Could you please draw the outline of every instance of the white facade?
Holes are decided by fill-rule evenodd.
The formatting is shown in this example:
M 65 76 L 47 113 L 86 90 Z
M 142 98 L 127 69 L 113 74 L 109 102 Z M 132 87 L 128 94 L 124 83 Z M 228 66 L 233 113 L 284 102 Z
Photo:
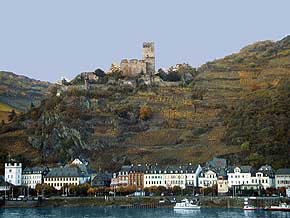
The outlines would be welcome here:
M 166 185 L 164 181 L 164 177 L 165 175 L 161 173 L 157 172 L 158 173 L 149 173 L 144 175 L 144 188 L 154 186 L 164 186 Z
M 22 184 L 22 163 L 5 163 L 5 181 L 6 181 L 16 186 L 21 186 Z
M 171 172 L 173 173 L 166 173 L 163 175 L 164 181 L 164 186 L 168 188 L 173 188 L 175 186 L 179 186 L 179 187 L 184 189 L 186 186 L 186 178 L 185 174 L 176 172 Z
M 189 168 L 192 168 L 190 167 L 188 168 L 185 173 L 186 179 L 186 185 L 189 186 L 198 187 L 198 175 L 201 173 L 202 169 L 200 165 L 199 164 L 195 170 Z M 192 164 L 188 165 L 191 166 L 191 165 Z
M 57 177 L 48 177 L 44 178 L 44 184 L 50 185 L 51 186 L 58 190 L 60 190 L 63 186 L 76 185 L 80 185 L 80 177 L 77 177 L 59 176 Z
M 223 176 L 219 176 L 217 182 L 218 195 L 219 194 L 224 194 L 228 193 L 229 189 L 228 182 L 227 178 Z
M 211 187 L 217 184 L 217 176 L 216 172 L 215 172 L 212 170 L 205 170 L 205 172 L 202 172 L 198 178 L 199 186 L 199 187 L 206 188 Z
M 241 185 L 253 185 L 255 184 L 252 179 L 250 171 L 242 172 L 241 168 L 239 167 L 235 167 L 233 172 L 227 174 L 228 176 L 228 183 L 229 187 Z
M 275 179 L 270 177 L 269 176 L 264 174 L 261 172 L 257 172 L 256 175 L 256 177 L 252 177 L 252 183 L 255 184 L 260 185 L 264 188 L 263 189 L 271 188 L 269 187 L 274 187 L 275 185 Z
M 284 188 L 289 188 L 290 186 L 290 169 L 280 169 L 278 170 L 277 171 L 275 177 L 275 186 L 277 189 L 279 188 L 286 187 Z
M 144 177 L 144 187 L 157 186 L 163 186 L 169 188 L 173 188 L 174 186 L 178 186 L 184 189 L 187 186 L 192 186 L 196 187 L 197 186 L 197 182 L 198 174 L 200 173 L 201 169 L 200 165 L 196 166 L 192 166 L 190 163 L 188 166 L 173 167 L 169 167 L 165 169 L 163 169 L 156 167 L 145 172 Z
M 48 168 L 42 167 L 33 167 L 31 168 L 26 168 L 23 170 L 22 177 L 22 185 L 35 189 L 36 185 L 39 184 L 43 184 L 43 176 L 48 172 Z
M 28 174 L 22 175 L 22 184 L 25 186 L 35 189 L 36 185 L 38 184 L 42 184 L 42 175 L 41 173 L 37 174 L 31 173 L 32 174 Z

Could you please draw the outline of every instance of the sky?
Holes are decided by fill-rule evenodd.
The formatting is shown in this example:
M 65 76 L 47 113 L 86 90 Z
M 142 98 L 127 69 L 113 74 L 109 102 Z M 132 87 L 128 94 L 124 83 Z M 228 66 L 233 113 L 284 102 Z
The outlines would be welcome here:
M 290 18 L 290 0 L 284 0 L 145 0 L 49 0 L 45 1 L 33 0 L 0 0 L 0 70 L 9 71 L 41 80 L 54 82 L 63 77 L 71 79 L 79 73 L 93 71 L 99 67 L 107 71 L 112 63 L 118 63 L 125 58 L 142 58 L 142 42 L 147 41 L 155 41 L 156 63 L 157 69 L 161 67 L 167 68 L 178 63 L 188 63 L 195 67 L 199 66 L 204 63 L 239 51 L 242 47 L 254 42 L 264 40 L 278 40 L 290 34 L 289 22 Z

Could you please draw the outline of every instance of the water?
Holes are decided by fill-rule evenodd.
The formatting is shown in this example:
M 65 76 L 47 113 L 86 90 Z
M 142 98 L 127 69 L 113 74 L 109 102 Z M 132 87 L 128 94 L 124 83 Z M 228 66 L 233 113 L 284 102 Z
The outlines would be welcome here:
M 210 209 L 203 208 L 199 211 L 178 210 L 178 211 L 169 208 L 165 209 L 127 209 L 96 207 L 84 207 L 82 208 L 45 208 L 37 209 L 33 208 L 25 209 L 17 208 L 0 209 L 0 217 L 3 218 L 127 218 L 125 217 L 132 218 L 188 218 L 186 217 L 195 218 L 239 218 L 243 217 L 250 218 L 290 218 L 290 212 L 279 212 L 257 211 L 244 211 L 240 209 Z

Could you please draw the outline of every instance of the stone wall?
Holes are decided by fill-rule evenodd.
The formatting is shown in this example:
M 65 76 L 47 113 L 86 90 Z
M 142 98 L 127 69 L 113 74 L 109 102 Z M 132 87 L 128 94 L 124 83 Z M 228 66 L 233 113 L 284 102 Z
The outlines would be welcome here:
M 127 77 L 135 77 L 142 73 L 146 74 L 146 64 L 144 60 L 140 60 L 134 59 L 127 61 L 129 60 L 125 59 L 121 61 L 120 68 L 123 73 L 124 76 Z

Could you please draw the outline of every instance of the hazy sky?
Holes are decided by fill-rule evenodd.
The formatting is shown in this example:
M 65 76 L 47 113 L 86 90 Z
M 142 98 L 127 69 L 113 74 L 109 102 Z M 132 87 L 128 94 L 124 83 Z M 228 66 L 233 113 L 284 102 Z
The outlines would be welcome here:
M 99 67 L 107 70 L 112 62 L 119 63 L 122 58 L 141 58 L 142 41 L 154 41 L 156 48 L 156 64 L 158 68 L 186 62 L 194 66 L 198 66 L 206 62 L 238 51 L 242 47 L 252 42 L 269 39 L 278 40 L 290 33 L 290 0 L 283 0 L 194 0 L 102 0 L 49 0 L 45 1 L 35 0 L 0 0 L 0 70 L 12 71 L 16 73 L 43 80 L 56 81 L 62 76 L 71 78 L 81 72 L 94 70 Z

